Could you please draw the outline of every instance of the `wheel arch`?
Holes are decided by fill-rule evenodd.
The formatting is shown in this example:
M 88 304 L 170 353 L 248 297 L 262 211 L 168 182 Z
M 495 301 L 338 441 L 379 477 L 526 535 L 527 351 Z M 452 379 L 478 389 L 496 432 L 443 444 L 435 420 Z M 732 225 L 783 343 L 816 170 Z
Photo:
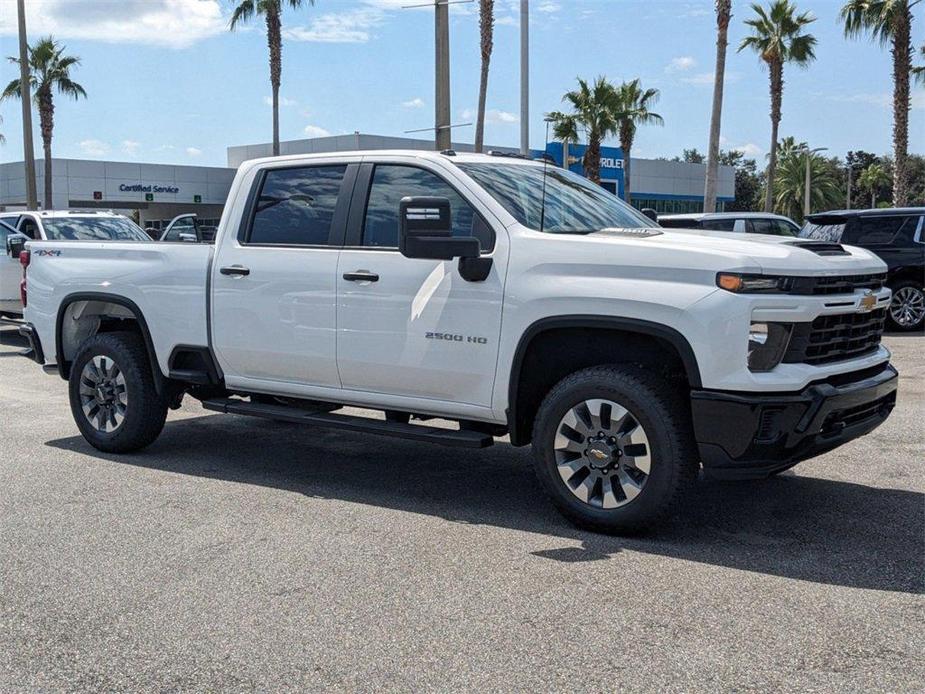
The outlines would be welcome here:
M 549 387 L 568 374 L 588 366 L 621 361 L 621 352 L 602 352 L 598 346 L 586 344 L 585 336 L 598 334 L 607 342 L 623 335 L 626 342 L 622 356 L 625 361 L 636 361 L 648 344 L 654 346 L 653 356 L 660 355 L 675 359 L 690 388 L 699 388 L 703 385 L 695 354 L 689 342 L 679 331 L 666 325 L 641 319 L 590 315 L 563 315 L 540 319 L 529 326 L 522 334 L 513 357 L 509 380 L 507 417 L 511 443 L 516 446 L 527 445 L 532 439 L 533 416 Z M 524 372 L 531 355 L 536 353 L 535 349 L 551 351 L 546 357 L 557 353 L 553 338 L 556 334 L 566 339 L 570 335 L 584 342 L 580 358 L 573 363 L 544 372 L 543 388 L 530 388 Z M 544 346 L 544 341 L 550 342 L 549 346 Z
M 59 376 L 68 381 L 73 356 L 81 343 L 101 331 L 102 320 L 112 318 L 134 322 L 145 344 L 154 383 L 158 393 L 162 392 L 164 385 L 164 377 L 159 367 L 150 331 L 143 313 L 136 303 L 126 297 L 100 292 L 80 292 L 66 295 L 60 302 L 56 319 L 55 344 Z M 73 314 L 73 307 L 79 304 L 89 307 L 91 313 L 81 316 L 77 321 L 81 321 L 87 318 L 94 319 L 73 331 L 75 335 L 65 335 L 64 322 L 66 317 Z M 91 306 L 99 303 L 99 307 Z

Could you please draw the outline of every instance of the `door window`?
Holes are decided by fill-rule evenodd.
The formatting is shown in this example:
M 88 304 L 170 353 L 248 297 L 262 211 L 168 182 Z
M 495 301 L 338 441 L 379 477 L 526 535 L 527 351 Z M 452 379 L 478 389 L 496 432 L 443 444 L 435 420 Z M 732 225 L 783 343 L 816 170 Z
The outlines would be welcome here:
M 700 228 L 707 230 L 729 231 L 730 232 L 734 231 L 736 219 L 705 219 L 700 223 Z
M 196 230 L 192 218 L 179 219 L 176 223 L 175 222 L 163 239 L 165 241 L 180 241 L 180 232 L 186 232 L 195 234 Z
M 795 237 L 798 236 L 799 228 L 789 222 L 782 220 L 773 220 L 772 225 L 775 230 L 775 234 L 783 236 Z
M 860 229 L 855 243 L 862 246 L 873 245 L 890 244 L 902 228 L 907 219 L 914 220 L 913 224 L 917 222 L 917 218 L 898 216 L 884 216 L 882 217 L 862 217 L 860 221 Z
M 399 232 L 399 205 L 402 198 L 409 196 L 432 196 L 448 198 L 451 208 L 452 235 L 456 237 L 474 236 L 479 239 L 483 251 L 492 249 L 494 241 L 493 233 L 481 217 L 459 194 L 452 186 L 432 172 L 412 166 L 396 165 L 376 165 L 368 197 L 363 230 L 363 246 L 397 248 Z
M 339 193 L 346 169 L 346 165 L 281 169 L 271 169 L 266 173 L 257 199 L 247 240 L 248 244 L 271 245 L 328 245 Z
M 752 233 L 773 235 L 777 233 L 776 229 L 773 225 L 773 220 L 767 219 L 756 218 L 748 220 L 748 231 Z

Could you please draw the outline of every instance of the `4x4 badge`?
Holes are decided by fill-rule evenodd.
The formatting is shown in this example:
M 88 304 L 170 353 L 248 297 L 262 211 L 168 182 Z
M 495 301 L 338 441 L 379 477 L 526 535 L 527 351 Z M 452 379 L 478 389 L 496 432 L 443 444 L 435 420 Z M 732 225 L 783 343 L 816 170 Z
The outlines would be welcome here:
M 873 311 L 877 303 L 877 298 L 871 290 L 867 290 L 864 296 L 860 300 L 858 311 L 861 313 L 867 313 Z

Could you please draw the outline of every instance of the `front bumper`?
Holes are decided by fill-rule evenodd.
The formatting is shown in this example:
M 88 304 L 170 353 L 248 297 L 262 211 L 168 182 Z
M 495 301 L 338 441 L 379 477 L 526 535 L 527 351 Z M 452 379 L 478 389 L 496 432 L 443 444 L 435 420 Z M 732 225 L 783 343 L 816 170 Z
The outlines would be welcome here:
M 798 462 L 833 449 L 876 428 L 886 419 L 895 405 L 898 373 L 890 364 L 832 378 L 808 386 L 800 392 L 783 394 L 759 394 L 717 391 L 694 391 L 691 396 L 694 431 L 705 470 L 712 477 L 732 479 L 764 477 L 789 467 Z

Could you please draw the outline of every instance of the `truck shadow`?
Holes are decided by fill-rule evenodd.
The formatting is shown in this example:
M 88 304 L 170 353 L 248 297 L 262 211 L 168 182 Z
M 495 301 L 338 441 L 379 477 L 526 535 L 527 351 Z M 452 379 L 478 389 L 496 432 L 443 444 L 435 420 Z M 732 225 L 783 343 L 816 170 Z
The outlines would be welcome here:
M 46 445 L 128 465 L 287 490 L 313 497 L 347 501 L 436 516 L 457 523 L 489 525 L 557 537 L 565 541 L 562 548 L 531 553 L 540 560 L 572 562 L 618 559 L 621 551 L 628 550 L 783 577 L 842 586 L 914 593 L 925 592 L 925 494 L 791 475 L 760 482 L 738 483 L 698 482 L 696 492 L 677 517 L 653 534 L 626 538 L 597 535 L 574 528 L 553 509 L 533 479 L 528 450 L 500 444 L 483 452 L 444 448 L 405 440 L 355 435 L 230 416 L 204 416 L 169 422 L 158 441 L 140 454 L 110 455 L 94 450 L 79 436 L 48 441 Z

